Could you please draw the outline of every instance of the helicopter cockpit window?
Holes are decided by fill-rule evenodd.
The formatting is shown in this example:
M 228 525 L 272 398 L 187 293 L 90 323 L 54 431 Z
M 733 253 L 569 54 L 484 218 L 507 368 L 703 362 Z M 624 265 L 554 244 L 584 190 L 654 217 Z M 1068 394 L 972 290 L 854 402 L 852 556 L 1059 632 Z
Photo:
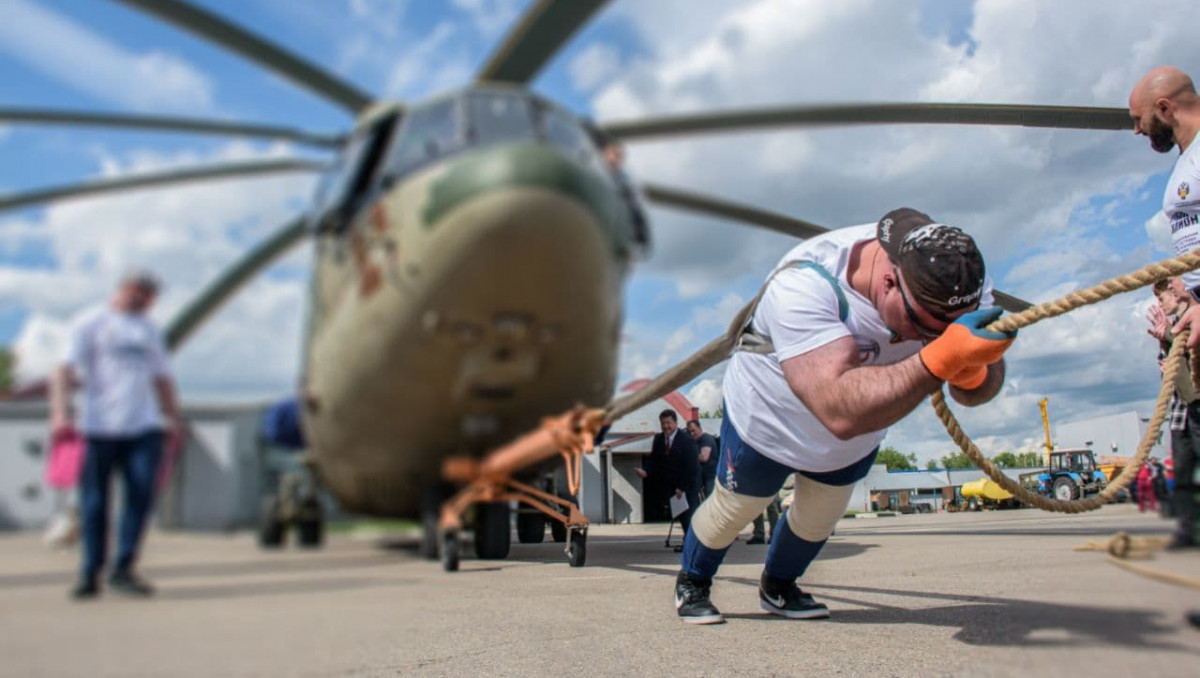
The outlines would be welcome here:
M 482 146 L 498 142 L 518 141 L 535 138 L 535 131 L 532 110 L 529 99 L 518 94 L 490 92 L 473 92 L 466 98 L 469 113 L 471 140 L 474 145 Z
M 322 214 L 342 201 L 355 179 L 363 155 L 366 151 L 369 144 L 367 134 L 350 139 L 336 162 L 322 178 L 316 196 L 315 213 Z
M 578 120 L 557 109 L 548 106 L 543 108 L 541 118 L 543 135 L 546 141 L 564 151 L 568 156 L 582 164 L 599 167 L 601 163 L 596 147 L 591 138 L 584 130 Z
M 361 130 L 348 140 L 337 160 L 322 178 L 310 219 L 310 228 L 324 232 L 338 232 L 342 231 L 364 199 L 381 157 L 383 149 L 398 116 L 394 114 L 384 117 L 368 128 Z
M 388 163 L 388 174 L 392 177 L 400 176 L 434 159 L 462 149 L 466 144 L 466 128 L 463 118 L 460 98 L 451 98 L 411 110 L 399 132 L 399 136 Z

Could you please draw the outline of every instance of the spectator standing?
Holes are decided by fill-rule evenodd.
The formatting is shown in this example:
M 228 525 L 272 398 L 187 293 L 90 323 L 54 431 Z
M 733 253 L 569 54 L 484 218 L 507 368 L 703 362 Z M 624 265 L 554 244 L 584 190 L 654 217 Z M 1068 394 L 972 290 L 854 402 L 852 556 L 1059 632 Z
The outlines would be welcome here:
M 698 459 L 700 467 L 703 492 L 705 497 L 711 495 L 715 481 L 719 457 L 719 446 L 714 436 L 703 431 L 702 427 L 698 419 L 691 419 L 687 425 L 688 431 L 696 442 L 698 449 Z
M 147 316 L 158 294 L 159 279 L 148 270 L 134 269 L 124 275 L 108 305 L 85 312 L 73 323 L 67 356 L 51 379 L 51 431 L 55 437 L 77 429 L 69 405 L 70 392 L 77 386 L 83 387 L 82 415 L 79 429 L 86 440 L 86 454 L 79 482 L 83 543 L 80 579 L 71 595 L 81 601 L 99 595 L 99 579 L 107 558 L 110 475 L 119 470 L 123 480 L 123 514 L 119 525 L 117 558 L 108 580 L 109 588 L 128 595 L 149 596 L 154 589 L 133 571 L 153 501 L 158 470 L 164 446 L 164 432 L 174 440 L 181 439 L 183 428 L 164 342 L 159 330 Z
M 1200 248 L 1200 152 L 1197 140 L 1200 135 L 1200 99 L 1191 78 L 1178 68 L 1164 66 L 1151 69 L 1132 89 L 1129 99 L 1129 110 L 1136 134 L 1148 136 L 1152 150 L 1166 154 L 1178 146 L 1179 156 L 1165 188 L 1162 212 L 1169 221 L 1175 253 L 1180 255 Z M 1179 429 L 1172 425 L 1172 450 L 1176 486 L 1173 501 L 1178 523 L 1169 548 L 1187 548 L 1197 546 L 1196 529 L 1200 511 L 1197 505 L 1195 472 L 1197 457 L 1200 453 L 1200 401 L 1194 400 L 1186 405 L 1184 423 Z M 1173 329 L 1177 333 L 1188 327 L 1192 330 L 1188 340 L 1188 349 L 1200 347 L 1200 305 L 1192 304 L 1181 316 Z M 1193 298 L 1200 298 L 1200 272 L 1193 271 L 1183 274 L 1183 284 Z

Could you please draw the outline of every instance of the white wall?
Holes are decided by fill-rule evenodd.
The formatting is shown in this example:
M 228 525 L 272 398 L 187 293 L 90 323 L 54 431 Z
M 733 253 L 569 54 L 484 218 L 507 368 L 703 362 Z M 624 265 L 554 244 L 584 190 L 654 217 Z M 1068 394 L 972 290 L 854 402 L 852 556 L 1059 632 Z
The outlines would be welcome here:
M 1137 412 L 1129 411 L 1123 413 L 1058 424 L 1054 426 L 1055 435 L 1052 440 L 1057 447 L 1064 448 L 1090 446 L 1096 455 L 1134 456 L 1141 439 L 1148 427 L 1148 423 Z M 1152 448 L 1151 455 L 1162 458 L 1166 455 L 1169 443 L 1169 432 L 1164 424 L 1158 443 Z
M 258 461 L 257 434 L 263 406 L 254 404 L 221 406 L 183 404 L 183 414 L 191 424 L 194 437 L 182 452 L 171 481 L 157 499 L 156 520 L 164 527 L 210 530 L 227 529 L 255 524 L 258 509 L 261 474 Z M 48 523 L 61 501 L 57 493 L 43 481 L 48 450 L 47 407 L 44 403 L 0 403 L 0 529 L 40 529 Z M 114 496 L 114 505 L 120 504 L 118 491 Z

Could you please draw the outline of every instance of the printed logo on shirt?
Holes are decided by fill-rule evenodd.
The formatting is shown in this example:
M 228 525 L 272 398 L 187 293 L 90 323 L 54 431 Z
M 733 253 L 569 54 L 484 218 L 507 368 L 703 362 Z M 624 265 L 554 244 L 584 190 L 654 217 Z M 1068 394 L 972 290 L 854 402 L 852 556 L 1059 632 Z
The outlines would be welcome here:
M 1177 231 L 1198 224 L 1198 215 L 1181 212 L 1177 212 L 1172 215 L 1172 220 L 1170 225 L 1170 229 L 1173 236 Z M 1179 243 L 1176 243 L 1176 251 L 1179 252 Z M 1190 251 L 1190 246 L 1189 249 L 1183 251 Z
M 1178 197 L 1182 200 L 1186 200 L 1190 192 L 1190 188 L 1188 182 L 1181 182 L 1177 189 L 1177 193 Z

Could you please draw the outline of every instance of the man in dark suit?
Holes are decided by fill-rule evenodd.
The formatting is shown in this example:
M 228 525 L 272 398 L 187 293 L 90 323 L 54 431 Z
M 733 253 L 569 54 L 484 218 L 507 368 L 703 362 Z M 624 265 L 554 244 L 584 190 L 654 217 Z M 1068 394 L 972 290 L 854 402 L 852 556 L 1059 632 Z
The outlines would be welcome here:
M 685 535 L 690 524 L 691 515 L 700 502 L 701 480 L 698 450 L 694 439 L 685 431 L 680 430 L 678 426 L 678 416 L 674 410 L 668 409 L 659 414 L 661 433 L 654 436 L 650 458 L 652 471 L 657 466 L 661 475 L 660 481 L 665 481 L 662 487 L 668 500 L 672 497 L 687 497 L 688 509 L 677 517 Z

